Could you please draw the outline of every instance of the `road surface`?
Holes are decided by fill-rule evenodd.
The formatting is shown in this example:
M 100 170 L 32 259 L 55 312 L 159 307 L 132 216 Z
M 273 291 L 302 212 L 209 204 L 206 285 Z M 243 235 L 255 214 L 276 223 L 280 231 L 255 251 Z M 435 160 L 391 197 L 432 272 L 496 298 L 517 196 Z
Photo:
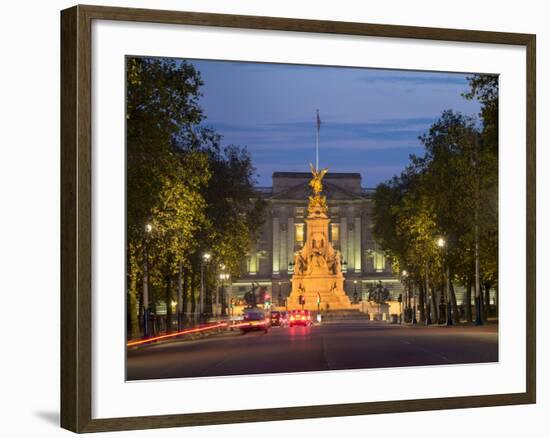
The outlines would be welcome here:
M 391 325 L 381 322 L 360 321 L 338 321 L 310 327 L 273 327 L 267 335 L 262 332 L 232 333 L 195 340 L 178 340 L 167 343 L 143 346 L 127 350 L 127 379 L 132 380 L 272 373 L 430 365 L 490 362 L 498 361 L 498 325 L 441 327 L 407 326 Z

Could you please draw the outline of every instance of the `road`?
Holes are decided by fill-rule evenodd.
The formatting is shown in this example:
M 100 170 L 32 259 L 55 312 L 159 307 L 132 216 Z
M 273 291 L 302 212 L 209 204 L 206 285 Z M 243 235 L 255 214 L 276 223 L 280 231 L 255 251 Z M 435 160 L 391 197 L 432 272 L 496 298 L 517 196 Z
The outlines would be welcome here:
M 498 328 L 497 324 L 478 327 L 471 326 L 435 327 L 390 325 L 386 323 L 359 321 L 334 322 L 308 327 L 273 327 L 267 335 L 262 332 L 232 333 L 195 340 L 178 340 L 167 343 L 144 346 L 128 350 L 127 361 L 127 380 L 272 373 L 349 369 L 489 362 L 498 361 Z

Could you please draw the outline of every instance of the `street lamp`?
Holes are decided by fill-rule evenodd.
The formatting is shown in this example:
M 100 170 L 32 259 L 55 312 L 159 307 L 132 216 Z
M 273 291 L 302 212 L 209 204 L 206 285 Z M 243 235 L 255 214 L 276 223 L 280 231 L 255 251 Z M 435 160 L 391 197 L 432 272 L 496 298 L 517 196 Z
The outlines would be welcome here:
M 279 290 L 278 293 L 278 306 L 281 306 L 282 300 L 282 293 L 281 289 L 282 283 L 280 280 L 278 283 Z
M 354 304 L 357 304 L 357 280 L 355 280 L 353 281 L 354 287 Z
M 407 282 L 406 289 L 406 300 L 405 313 L 403 310 L 403 296 L 401 293 L 400 312 L 400 323 L 407 320 L 408 310 L 410 308 L 409 293 L 410 293 L 408 285 L 408 281 L 407 276 L 408 274 L 406 270 L 403 270 L 401 274 L 402 278 Z
M 223 315 L 223 304 L 225 295 L 224 288 L 224 281 L 229 279 L 230 276 L 229 273 L 222 272 L 219 276 L 221 283 L 221 297 L 220 301 L 222 306 L 222 312 L 221 312 Z
M 206 252 L 207 253 L 203 253 L 202 257 L 201 266 L 201 279 L 199 303 L 199 317 L 202 319 L 204 312 L 204 268 L 205 264 L 209 262 L 211 258 L 211 254 Z
M 447 316 L 446 321 L 446 325 L 449 326 L 453 325 L 451 310 L 450 289 L 450 276 L 448 259 L 447 244 L 446 240 L 442 237 L 439 237 L 437 241 L 438 248 L 445 249 L 444 258 L 445 256 L 445 292 L 447 304 L 446 309 Z
M 148 269 L 149 269 L 147 245 L 149 236 L 153 229 L 152 225 L 148 222 L 145 226 L 145 230 L 146 234 L 143 243 L 143 298 L 142 296 L 143 304 L 143 325 L 144 337 L 148 338 L 150 334 L 149 321 L 149 274 Z

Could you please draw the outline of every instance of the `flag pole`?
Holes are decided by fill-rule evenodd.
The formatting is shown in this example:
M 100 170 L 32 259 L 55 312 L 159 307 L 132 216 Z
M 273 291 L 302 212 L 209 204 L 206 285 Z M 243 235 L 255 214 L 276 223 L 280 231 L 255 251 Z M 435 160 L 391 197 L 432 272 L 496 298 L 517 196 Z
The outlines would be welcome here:
M 319 138 L 320 122 L 319 111 L 317 108 L 316 121 L 316 128 L 317 126 L 316 134 L 316 168 L 318 171 L 319 167 Z
M 316 168 L 318 171 L 319 167 L 319 129 L 317 129 L 316 136 Z

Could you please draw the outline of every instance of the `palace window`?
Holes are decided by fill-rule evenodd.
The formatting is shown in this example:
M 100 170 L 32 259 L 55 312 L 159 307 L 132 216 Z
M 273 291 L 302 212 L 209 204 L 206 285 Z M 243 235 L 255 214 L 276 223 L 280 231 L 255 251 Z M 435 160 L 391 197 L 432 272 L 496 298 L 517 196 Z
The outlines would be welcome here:
M 373 260 L 374 268 L 376 272 L 382 272 L 385 270 L 386 266 L 386 259 L 385 254 L 379 251 L 375 251 L 373 255 Z
M 253 254 L 249 254 L 246 258 L 247 262 L 247 271 L 249 275 L 257 275 L 258 269 L 258 264 L 259 258 L 257 253 L 251 253 Z
M 295 224 L 295 243 L 301 245 L 303 245 L 304 239 L 304 224 Z
M 331 241 L 336 244 L 339 242 L 340 238 L 339 236 L 340 232 L 340 224 L 336 224 L 335 223 L 331 224 Z

